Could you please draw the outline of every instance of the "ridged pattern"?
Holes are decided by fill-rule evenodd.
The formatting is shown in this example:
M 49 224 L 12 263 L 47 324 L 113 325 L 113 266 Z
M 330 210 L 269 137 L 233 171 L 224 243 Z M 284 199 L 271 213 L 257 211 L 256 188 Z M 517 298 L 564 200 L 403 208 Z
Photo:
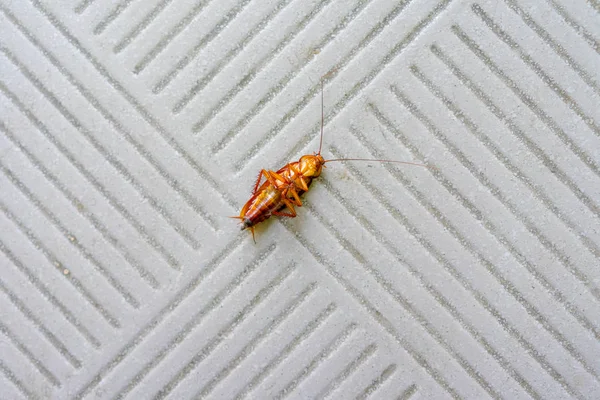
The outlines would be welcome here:
M 276 398 L 565 398 L 600 398 L 600 6 L 595 1 L 307 0 L 78 0 L 66 3 L 47 0 L 0 1 L 0 385 L 3 398 L 217 399 Z M 318 148 L 321 78 L 325 81 L 325 133 L 323 153 L 328 158 L 361 157 L 426 162 L 431 168 L 352 162 L 331 163 L 306 196 L 298 218 L 267 222 L 257 229 L 257 245 L 226 216 L 238 214 L 260 168 L 275 169 Z

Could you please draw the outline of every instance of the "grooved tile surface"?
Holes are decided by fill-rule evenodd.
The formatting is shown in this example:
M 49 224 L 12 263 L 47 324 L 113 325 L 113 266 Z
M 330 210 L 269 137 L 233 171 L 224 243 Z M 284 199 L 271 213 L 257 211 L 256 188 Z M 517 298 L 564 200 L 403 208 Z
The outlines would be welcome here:
M 600 399 L 600 2 L 589 0 L 0 0 L 0 399 Z M 229 216 L 238 215 L 262 168 L 273 170 L 318 150 L 321 121 L 321 79 L 324 83 L 324 158 L 389 159 L 425 164 L 429 167 L 358 161 L 331 162 L 305 195 L 296 218 L 273 217 L 256 228 L 256 241 Z

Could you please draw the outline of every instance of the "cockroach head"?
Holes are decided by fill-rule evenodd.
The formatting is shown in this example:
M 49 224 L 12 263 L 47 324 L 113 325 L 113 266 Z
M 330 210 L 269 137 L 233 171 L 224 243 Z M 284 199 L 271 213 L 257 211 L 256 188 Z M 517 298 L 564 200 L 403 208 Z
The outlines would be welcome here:
M 318 177 L 321 173 L 322 168 L 325 162 L 323 158 L 319 153 L 314 155 L 306 155 L 301 157 L 299 161 L 299 167 L 302 175 L 313 178 Z

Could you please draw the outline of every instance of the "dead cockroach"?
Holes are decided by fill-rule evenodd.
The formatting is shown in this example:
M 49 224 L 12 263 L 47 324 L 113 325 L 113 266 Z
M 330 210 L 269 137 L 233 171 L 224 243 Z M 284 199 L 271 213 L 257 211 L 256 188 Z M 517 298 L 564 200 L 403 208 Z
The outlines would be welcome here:
M 277 171 L 262 169 L 257 178 L 251 197 L 242 208 L 239 216 L 229 217 L 241 220 L 242 224 L 241 230 L 250 229 L 255 243 L 254 226 L 272 216 L 296 217 L 296 212 L 294 206 L 302 207 L 301 195 L 308 191 L 313 179 L 319 177 L 326 163 L 337 161 L 358 161 L 387 162 L 428 167 L 424 164 L 381 159 L 346 158 L 325 160 L 321 155 L 323 140 L 324 112 L 323 99 L 323 83 L 321 89 L 321 126 L 319 150 L 313 155 L 304 155 L 298 161 L 289 163 Z M 266 180 L 260 185 L 263 176 Z

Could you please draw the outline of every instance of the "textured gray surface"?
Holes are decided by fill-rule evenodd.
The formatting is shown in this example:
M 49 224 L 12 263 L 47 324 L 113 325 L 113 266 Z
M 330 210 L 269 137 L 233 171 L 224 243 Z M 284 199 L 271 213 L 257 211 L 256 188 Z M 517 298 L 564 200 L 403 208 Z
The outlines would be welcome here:
M 392 1 L 330 0 L 0 0 L 0 395 L 1 399 L 230 398 L 505 398 L 600 399 L 600 4 L 595 0 Z M 430 163 L 438 169 L 367 163 L 332 163 L 307 195 L 296 219 L 268 221 L 257 230 L 257 244 L 227 216 L 239 213 L 260 168 L 274 169 L 317 149 L 320 118 L 320 77 L 326 75 L 325 157 L 378 157 Z

